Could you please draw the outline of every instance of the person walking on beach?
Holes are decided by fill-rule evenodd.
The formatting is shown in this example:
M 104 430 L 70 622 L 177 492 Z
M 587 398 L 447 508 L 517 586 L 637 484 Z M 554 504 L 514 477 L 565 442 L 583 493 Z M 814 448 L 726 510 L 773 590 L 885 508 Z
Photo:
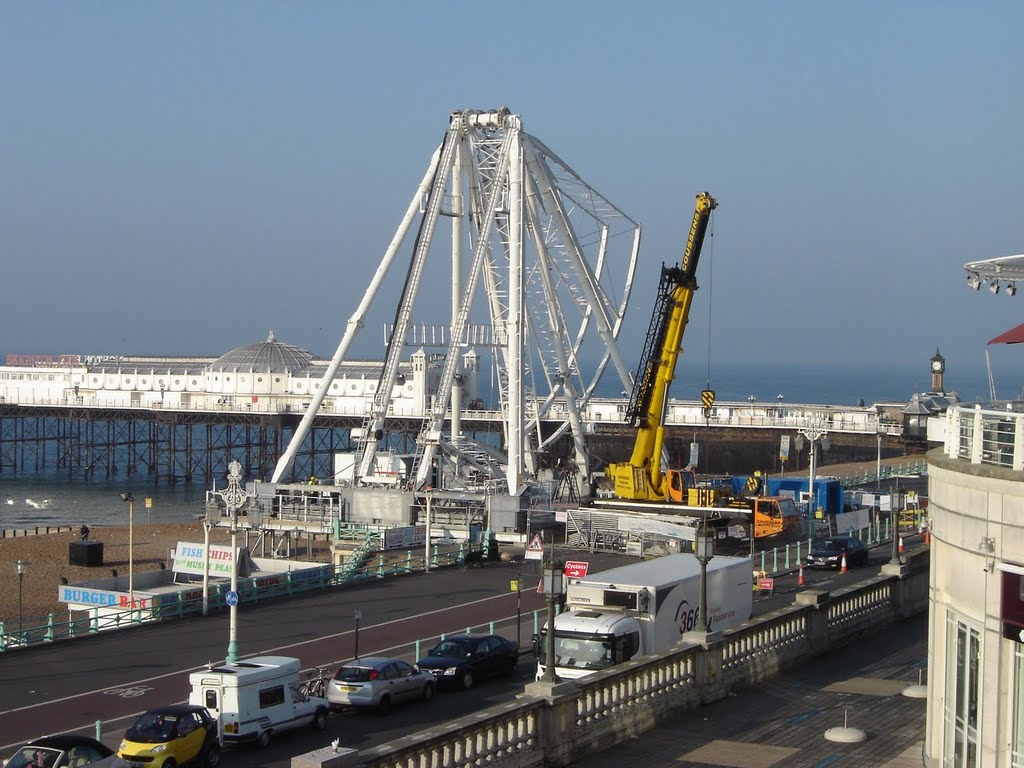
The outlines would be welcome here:
M 87 541 L 89 536 L 90 530 L 84 523 L 80 529 L 81 541 Z

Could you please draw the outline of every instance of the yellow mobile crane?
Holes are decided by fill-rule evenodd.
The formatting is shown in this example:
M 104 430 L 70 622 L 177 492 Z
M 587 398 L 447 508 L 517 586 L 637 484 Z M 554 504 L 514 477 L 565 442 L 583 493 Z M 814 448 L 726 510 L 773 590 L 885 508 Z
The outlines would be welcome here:
M 668 500 L 670 495 L 661 465 L 665 415 L 669 394 L 694 293 L 698 289 L 695 274 L 711 213 L 718 205 L 708 192 L 696 195 L 695 209 L 687 242 L 680 264 L 676 267 L 667 267 L 663 264 L 657 299 L 626 414 L 629 425 L 638 429 L 630 462 L 610 463 L 604 473 L 614 484 L 614 493 L 619 499 L 657 501 Z

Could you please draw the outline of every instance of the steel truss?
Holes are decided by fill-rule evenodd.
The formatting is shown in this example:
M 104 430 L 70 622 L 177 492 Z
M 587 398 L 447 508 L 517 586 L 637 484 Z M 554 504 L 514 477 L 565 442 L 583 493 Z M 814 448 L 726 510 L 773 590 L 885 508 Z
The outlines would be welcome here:
M 331 382 L 415 223 L 417 224 L 385 359 L 357 449 L 357 481 L 366 484 L 376 483 L 376 454 L 394 443 L 390 435 L 404 430 L 390 413 L 392 394 L 399 385 L 399 364 L 409 344 L 424 345 L 416 328 L 439 327 L 444 340 L 443 365 L 429 415 L 418 425 L 411 484 L 420 488 L 434 475 L 439 455 L 452 464 L 452 449 L 462 450 L 475 475 L 491 475 L 493 467 L 501 467 L 509 493 L 518 494 L 535 479 L 539 456 L 567 434 L 582 478 L 590 475 L 580 414 L 610 361 L 627 389 L 632 379 L 616 344 L 631 290 L 640 242 L 640 226 L 598 192 L 541 141 L 523 131 L 520 118 L 504 109 L 486 111 L 466 110 L 451 113 L 448 128 L 362 300 L 349 322 L 323 380 Z M 480 465 L 485 452 L 462 435 L 463 397 L 460 367 L 468 345 L 483 347 L 497 383 L 504 455 L 489 469 Z M 296 474 L 291 468 L 328 388 L 321 386 L 273 475 L 274 482 Z M 450 304 L 436 302 L 436 274 L 450 274 Z M 430 269 L 442 253 L 447 265 Z

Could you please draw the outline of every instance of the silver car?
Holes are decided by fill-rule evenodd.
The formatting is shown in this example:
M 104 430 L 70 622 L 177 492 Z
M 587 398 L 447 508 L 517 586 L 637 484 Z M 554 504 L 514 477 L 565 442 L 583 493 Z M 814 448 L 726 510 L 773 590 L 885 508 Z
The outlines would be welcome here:
M 384 657 L 366 657 L 351 661 L 339 669 L 327 686 L 326 699 L 335 710 L 348 707 L 375 708 L 381 712 L 387 712 L 394 705 L 404 701 L 415 700 L 429 701 L 434 696 L 436 683 L 432 674 L 400 659 Z

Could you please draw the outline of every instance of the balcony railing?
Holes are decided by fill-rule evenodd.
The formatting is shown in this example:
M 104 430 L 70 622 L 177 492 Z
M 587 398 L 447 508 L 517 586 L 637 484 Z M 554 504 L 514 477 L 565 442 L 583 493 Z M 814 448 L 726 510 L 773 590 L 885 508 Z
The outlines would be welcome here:
M 966 460 L 974 464 L 989 464 L 1019 471 L 1024 469 L 1024 401 L 1012 401 L 1003 403 L 968 404 L 952 407 L 946 412 L 946 455 L 951 458 Z

